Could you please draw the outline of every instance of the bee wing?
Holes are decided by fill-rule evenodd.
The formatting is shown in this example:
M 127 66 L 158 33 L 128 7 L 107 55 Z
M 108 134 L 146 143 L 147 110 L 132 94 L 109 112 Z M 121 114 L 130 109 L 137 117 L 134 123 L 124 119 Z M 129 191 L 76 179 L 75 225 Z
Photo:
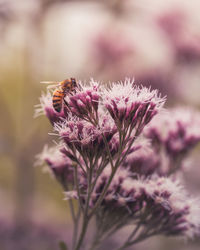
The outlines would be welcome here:
M 56 88 L 58 87 L 58 83 L 57 85 L 53 84 L 55 85 L 49 85 L 48 84 L 47 89 Z
M 52 88 L 56 88 L 59 84 L 59 82 L 53 81 L 42 81 L 39 83 L 46 84 L 50 84 L 46 87 L 49 89 Z
M 40 81 L 40 83 L 45 84 L 54 84 L 58 82 L 54 81 Z

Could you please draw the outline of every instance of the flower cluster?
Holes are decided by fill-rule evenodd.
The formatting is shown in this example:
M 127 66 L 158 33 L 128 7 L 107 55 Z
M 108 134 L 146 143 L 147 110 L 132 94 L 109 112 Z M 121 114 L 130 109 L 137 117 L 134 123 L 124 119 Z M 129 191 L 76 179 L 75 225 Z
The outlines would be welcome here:
M 168 166 L 163 169 L 163 174 L 169 173 L 177 168 L 181 167 L 182 162 L 188 154 L 197 144 L 200 140 L 200 112 L 187 108 L 178 108 L 174 108 L 160 114 L 146 127 L 145 132 L 146 137 L 152 140 L 154 150 L 160 157 L 164 158 L 163 164 L 160 164 L 160 166 L 167 162 L 169 162 Z
M 151 142 L 145 138 L 139 138 L 141 139 L 135 141 L 134 145 L 132 147 L 129 151 L 126 158 L 124 159 L 123 164 L 122 162 L 123 167 L 128 168 L 132 173 L 136 173 L 140 175 L 144 175 L 147 176 L 152 174 L 157 171 L 157 174 L 159 174 L 160 159 L 153 148 L 151 146 Z
M 50 121 L 52 124 L 52 125 L 57 122 L 58 122 L 64 118 L 65 116 L 65 112 L 63 111 L 67 108 L 65 108 L 60 112 L 62 113 L 58 113 L 54 110 L 52 102 L 52 95 L 48 90 L 47 94 L 42 94 L 42 95 L 39 100 L 40 100 L 40 104 L 36 105 L 35 113 L 35 117 L 39 116 L 44 114 Z
M 105 214 L 99 218 L 105 217 L 105 224 L 99 222 L 99 227 L 103 228 L 100 230 L 108 231 L 117 226 L 122 226 L 128 222 L 132 224 L 137 224 L 138 216 L 141 218 L 140 225 L 141 228 L 146 228 L 145 232 L 149 231 L 148 233 L 154 234 L 175 235 L 182 235 L 188 237 L 193 237 L 199 233 L 199 221 L 198 214 L 200 211 L 200 204 L 187 194 L 179 182 L 168 178 L 155 176 L 150 178 L 146 178 L 137 176 L 133 176 L 130 172 L 122 168 L 119 168 L 109 188 L 105 197 L 104 197 L 102 209 L 99 212 Z M 97 199 L 111 172 L 111 169 L 106 169 L 101 175 L 94 191 L 93 197 Z M 107 223 L 113 215 L 116 217 L 116 210 L 118 215 L 114 225 L 114 223 Z
M 71 116 L 67 118 L 64 122 L 55 124 L 54 129 L 58 132 L 60 136 L 68 147 L 73 153 L 75 149 L 82 155 L 83 155 L 89 159 L 99 156 L 103 154 L 105 157 L 104 141 L 104 137 L 107 143 L 108 143 L 116 132 L 116 128 L 112 120 L 107 117 L 106 115 L 99 118 L 99 126 L 96 126 L 91 123 L 87 121 L 71 115 Z
M 66 184 L 69 183 L 73 183 L 73 172 L 72 163 L 71 159 L 64 154 L 64 150 L 60 144 L 60 146 L 56 146 L 49 148 L 48 147 L 46 144 L 42 152 L 38 155 L 37 156 L 38 161 L 36 163 L 40 165 L 41 164 L 45 161 L 48 165 L 51 172 L 63 186 L 65 189 Z
M 92 80 L 88 86 L 79 82 L 74 92 L 64 97 L 62 110 L 59 114 L 53 109 L 50 94 L 41 98 L 41 108 L 50 120 L 56 133 L 61 141 L 60 145 L 49 149 L 45 147 L 44 151 L 39 156 L 40 161 L 46 162 L 66 192 L 65 197 L 70 203 L 74 225 L 74 249 L 78 250 L 82 247 L 89 222 L 94 216 L 98 225 L 90 249 L 95 249 L 100 242 L 122 228 L 131 223 L 134 227 L 130 235 L 119 249 L 123 249 L 156 234 L 185 236 L 190 238 L 200 233 L 200 215 L 199 217 L 200 202 L 191 197 L 184 189 L 178 180 L 167 176 L 175 172 L 180 166 L 182 161 L 191 150 L 200 141 L 200 116 L 198 112 L 184 109 L 173 109 L 164 113 L 162 109 L 165 99 L 160 96 L 157 91 L 134 85 L 133 81 L 127 80 L 105 86 L 99 84 Z M 79 210 L 77 214 L 70 199 L 77 199 Z M 77 239 L 77 227 L 82 214 L 82 227 Z
M 182 10 L 175 10 L 177 11 L 172 11 L 163 13 L 158 19 L 157 22 L 161 28 L 166 34 L 169 41 L 170 42 L 176 57 L 176 60 L 180 63 L 188 62 L 191 63 L 198 62 L 200 57 L 200 47 L 199 43 L 200 39 L 199 36 L 194 33 L 189 27 L 188 22 L 189 18 L 187 13 Z
M 98 110 L 100 95 L 99 88 L 99 84 L 98 84 L 92 80 L 91 79 L 90 86 L 86 86 L 79 84 L 79 88 L 73 96 L 68 96 L 68 94 L 65 98 L 65 100 L 71 112 L 79 117 L 84 118 L 84 119 L 89 121 L 95 123 L 98 118 Z
M 138 127 L 140 132 L 146 124 L 147 125 L 163 105 L 165 99 L 160 97 L 156 90 L 152 91 L 148 88 L 144 87 L 133 86 L 133 83 L 128 80 L 123 83 L 112 84 L 109 89 L 104 89 L 103 94 L 103 102 L 105 106 L 114 120 L 117 126 L 121 129 L 127 129 L 129 126 L 132 131 L 136 127 Z

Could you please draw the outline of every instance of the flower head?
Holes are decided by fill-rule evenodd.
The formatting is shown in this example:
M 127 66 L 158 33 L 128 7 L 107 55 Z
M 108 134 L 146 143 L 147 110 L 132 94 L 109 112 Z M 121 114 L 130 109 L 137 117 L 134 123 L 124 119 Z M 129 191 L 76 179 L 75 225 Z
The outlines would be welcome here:
M 61 152 L 61 147 L 59 146 L 50 147 L 50 149 L 46 144 L 42 152 L 38 155 L 37 156 L 37 163 L 39 164 L 43 164 L 45 161 L 49 167 L 49 168 L 55 177 L 60 181 L 62 185 L 65 185 L 67 183 L 73 183 L 73 169 L 72 162 L 66 155 Z
M 59 134 L 69 148 L 78 150 L 78 152 L 83 154 L 88 157 L 96 156 L 94 155 L 99 154 L 105 153 L 105 149 L 103 135 L 108 143 L 116 132 L 115 124 L 109 116 L 105 115 L 100 117 L 99 118 L 99 126 L 96 126 L 89 122 L 81 119 L 77 117 L 71 116 L 67 119 L 61 123 L 55 124 L 54 128 Z
M 123 31 L 125 30 L 120 30 L 120 31 L 111 29 L 108 27 L 104 28 L 104 29 L 98 33 L 93 41 L 93 51 L 95 59 L 95 61 L 100 65 L 98 66 L 105 67 L 115 66 L 120 62 L 125 62 L 128 57 L 134 53 L 134 49 L 133 42 L 130 42 L 130 39 L 128 39 L 127 34 Z
M 156 178 L 149 180 L 149 184 L 148 191 L 146 188 L 147 195 L 153 198 L 154 203 L 161 204 L 159 210 L 155 211 L 155 216 L 159 214 L 164 217 L 162 217 L 160 229 L 161 233 L 168 235 L 177 235 L 184 236 L 187 238 L 192 238 L 200 233 L 200 218 L 198 213 L 200 212 L 200 204 L 198 199 L 196 199 L 196 203 L 194 198 L 190 197 L 179 182 L 180 181 L 175 181 L 168 178 L 160 177 L 161 178 Z M 166 211 L 161 212 L 162 209 Z
M 45 148 L 38 158 L 47 163 L 58 180 L 67 191 L 64 195 L 66 199 L 77 198 L 83 217 L 83 224 L 85 219 L 89 220 L 95 215 L 97 223 L 98 235 L 110 232 L 131 223 L 136 228 L 135 240 L 128 244 L 155 234 L 184 236 L 190 238 L 200 233 L 200 202 L 196 199 L 191 198 L 175 178 L 163 177 L 172 173 L 171 169 L 176 169 L 181 160 L 200 140 L 200 116 L 198 112 L 184 109 L 173 109 L 168 114 L 164 113 L 151 120 L 161 109 L 166 99 L 161 98 L 156 90 L 135 86 L 129 79 L 124 82 L 114 83 L 109 87 L 101 88 L 93 80 L 88 87 L 80 83 L 75 91 L 64 97 L 63 103 L 64 107 L 61 113 L 54 112 L 52 105 L 52 98 L 50 94 L 43 98 L 41 108 L 52 122 L 55 130 L 62 142 L 59 147 Z M 151 121 L 142 134 L 143 128 Z
M 98 83 L 91 80 L 89 86 L 84 85 L 80 83 L 78 89 L 77 89 L 75 94 L 71 96 L 66 95 L 65 100 L 71 112 L 75 114 L 77 116 L 83 119 L 89 120 L 94 122 L 97 118 L 97 114 L 99 103 L 100 94 L 99 91 L 99 85 Z
M 194 205 L 194 199 L 189 196 L 179 182 L 168 178 L 155 176 L 149 178 L 145 178 L 134 175 L 134 176 L 127 170 L 120 168 L 113 180 L 103 202 L 102 201 L 103 216 L 112 217 L 113 209 L 117 210 L 122 220 L 125 219 L 134 224 L 141 219 L 141 223 L 142 227 L 146 227 L 148 230 L 155 231 L 155 234 L 174 235 L 183 236 L 187 238 L 191 238 L 200 233 L 200 217 L 198 214 L 200 211 L 200 203 L 197 199 Z M 93 193 L 93 199 L 99 196 L 109 176 L 109 169 L 106 169 L 103 173 L 96 186 L 95 193 L 96 191 L 96 197 Z
M 35 117 L 45 114 L 52 124 L 56 123 L 54 122 L 59 122 L 65 115 L 63 110 L 59 113 L 56 112 L 53 107 L 52 102 L 52 94 L 49 92 L 45 93 L 47 94 L 42 94 L 42 96 L 40 98 L 40 104 L 36 105 L 35 113 Z
M 168 111 L 168 113 L 163 113 L 159 115 L 150 123 L 145 132 L 148 138 L 152 139 L 155 144 L 162 145 L 170 156 L 170 157 L 175 158 L 179 156 L 184 155 L 194 147 L 200 140 L 200 113 L 196 111 L 192 110 L 188 108 L 176 108 Z
M 157 90 L 152 91 L 145 87 L 140 87 L 133 85 L 133 81 L 127 80 L 125 82 L 113 83 L 110 88 L 104 89 L 102 94 L 103 104 L 109 112 L 111 116 L 116 123 L 118 127 L 131 127 L 131 129 L 138 127 L 141 133 L 142 128 L 151 121 L 151 120 L 164 104 L 165 99 L 159 96 Z
M 122 165 L 127 168 L 133 173 L 141 175 L 147 175 L 145 176 L 155 173 L 159 173 L 160 160 L 154 149 L 153 149 L 150 141 L 144 138 L 138 138 L 130 149 L 127 155 L 127 156 L 123 162 Z

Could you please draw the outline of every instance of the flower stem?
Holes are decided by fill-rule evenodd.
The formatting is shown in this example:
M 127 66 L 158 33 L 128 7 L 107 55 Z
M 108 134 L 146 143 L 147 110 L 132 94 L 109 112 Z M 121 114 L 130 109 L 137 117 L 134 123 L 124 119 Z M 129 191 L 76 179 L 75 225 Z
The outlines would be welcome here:
M 92 180 L 92 176 L 93 172 L 92 162 L 90 160 L 90 167 L 88 167 L 88 172 L 87 176 L 88 182 L 88 190 L 86 204 L 84 208 L 83 209 L 83 221 L 82 228 L 78 242 L 76 246 L 75 250 L 79 250 L 81 246 L 84 239 L 85 235 L 87 231 L 87 227 L 89 223 L 90 219 L 88 216 L 89 202 L 90 202 L 91 194 L 91 189 L 92 185 L 91 184 Z
M 74 167 L 75 171 L 74 170 L 75 177 L 74 175 L 74 180 L 77 191 L 78 196 L 79 200 L 80 207 L 83 213 L 84 210 L 82 202 L 82 200 L 79 187 L 78 178 L 77 166 L 75 163 Z
M 75 218 L 74 223 L 73 235 L 72 242 L 73 250 L 76 244 L 78 233 L 79 219 L 80 219 L 81 211 L 80 207 L 79 205 L 78 211 Z
M 77 244 L 75 248 L 75 250 L 79 250 L 81 246 L 84 239 L 85 235 L 87 231 L 87 228 L 89 221 L 88 217 L 84 216 L 83 221 L 83 223 L 81 233 Z
M 101 203 L 102 202 L 107 191 L 114 176 L 117 170 L 117 167 L 115 167 L 112 172 L 110 177 L 108 181 L 104 187 L 104 188 L 97 201 L 90 214 L 89 213 L 89 218 L 91 218 L 95 213 Z
M 146 233 L 141 233 L 136 239 L 131 241 L 128 239 L 127 240 L 122 246 L 117 249 L 118 250 L 123 250 L 137 243 L 150 237 L 156 234 L 156 232 L 149 233 L 149 235 L 146 231 Z

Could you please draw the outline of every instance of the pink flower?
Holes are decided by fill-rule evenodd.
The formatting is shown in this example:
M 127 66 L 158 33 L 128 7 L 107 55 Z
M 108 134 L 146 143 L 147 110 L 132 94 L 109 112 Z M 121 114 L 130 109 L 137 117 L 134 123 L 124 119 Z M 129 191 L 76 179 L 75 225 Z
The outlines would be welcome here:
M 191 26 L 187 24 L 190 22 L 189 18 L 190 18 L 187 13 L 182 10 L 177 10 L 175 11 L 171 11 L 168 13 L 163 13 L 158 19 L 158 23 L 159 25 L 166 34 L 167 35 L 170 42 L 171 42 L 172 48 L 174 50 L 175 58 L 179 63 L 194 62 L 198 62 L 200 59 L 200 39 L 199 35 L 194 33 L 189 27 Z
M 134 49 L 133 42 L 132 42 L 124 31 L 125 30 L 117 30 L 113 29 L 114 27 L 111 28 L 109 27 L 104 28 L 102 31 L 98 32 L 96 36 L 93 41 L 93 55 L 91 55 L 95 58 L 95 62 L 99 65 L 99 69 L 103 69 L 111 67 L 119 67 L 119 62 L 123 62 L 126 63 L 127 58 L 134 54 Z
M 66 184 L 73 183 L 73 169 L 72 162 L 66 155 L 61 152 L 61 147 L 59 146 L 55 146 L 50 148 L 46 145 L 43 150 L 38 156 L 37 154 L 37 164 L 44 164 L 45 162 L 48 164 L 49 168 L 53 174 L 61 183 L 61 184 L 65 186 Z
M 128 154 L 124 161 L 123 161 L 122 165 L 127 168 L 133 173 L 143 175 L 147 175 L 145 176 L 155 173 L 160 173 L 160 168 L 159 170 L 160 164 L 160 159 L 153 148 L 152 147 L 151 142 L 144 138 L 140 138 L 135 141 L 135 142 L 131 149 L 130 149 Z
M 66 95 L 65 100 L 71 112 L 75 114 L 77 116 L 83 119 L 94 122 L 98 119 L 98 110 L 100 94 L 99 91 L 99 87 L 98 83 L 97 83 L 92 80 L 91 80 L 89 85 L 84 85 L 80 83 L 78 89 L 77 89 L 75 94 L 71 96 Z
M 59 134 L 69 148 L 72 150 L 75 148 L 78 152 L 88 157 L 93 157 L 97 154 L 106 154 L 103 136 L 104 135 L 108 144 L 112 137 L 116 132 L 115 124 L 110 117 L 106 115 L 99 117 L 99 126 L 96 126 L 89 122 L 73 116 L 72 115 L 61 123 L 55 124 L 54 128 Z
M 192 110 L 188 108 L 176 108 L 168 111 L 168 113 L 163 113 L 157 116 L 149 125 L 146 129 L 145 132 L 148 138 L 151 138 L 155 144 L 162 145 L 166 151 L 171 157 L 175 158 L 181 155 L 188 153 L 200 140 L 200 114 L 198 111 Z
M 140 219 L 142 225 L 152 231 L 155 231 L 155 234 L 172 235 L 183 236 L 187 238 L 191 238 L 200 233 L 200 217 L 198 213 L 200 212 L 200 204 L 199 200 L 194 201 L 194 199 L 189 196 L 179 182 L 168 178 L 153 176 L 155 177 L 142 178 L 137 176 L 133 176 L 127 169 L 119 168 L 102 203 L 102 207 L 100 220 L 105 216 L 111 219 L 115 210 L 123 222 L 124 218 L 128 219 L 129 223 L 137 224 Z M 110 168 L 106 168 L 103 172 L 97 183 L 93 196 L 93 201 L 95 201 L 101 193 L 102 189 L 110 175 Z
M 146 124 L 148 124 L 151 120 L 157 113 L 162 107 L 165 101 L 165 98 L 161 98 L 158 94 L 157 90 L 152 91 L 145 87 L 140 87 L 133 85 L 133 81 L 127 80 L 124 82 L 114 83 L 108 88 L 104 89 L 102 94 L 103 104 L 109 112 L 115 122 L 117 126 L 123 129 L 130 127 L 131 130 L 137 127 L 140 132 Z
M 50 92 L 47 92 L 47 94 L 42 94 L 42 96 L 40 98 L 40 104 L 36 105 L 35 114 L 34 116 L 37 117 L 40 115 L 41 115 L 45 114 L 52 124 L 55 124 L 53 123 L 57 122 L 61 121 L 63 117 L 65 117 L 64 111 L 63 110 L 59 113 L 56 112 L 53 107 L 52 102 L 52 96 Z
M 142 87 L 135 86 L 129 79 L 124 82 L 114 83 L 107 87 L 101 87 L 93 81 L 87 86 L 80 83 L 72 94 L 66 96 L 63 102 L 64 107 L 61 113 L 54 112 L 52 105 L 52 98 L 50 94 L 41 99 L 40 111 L 44 112 L 53 124 L 61 142 L 58 146 L 51 148 L 45 147 L 43 151 L 38 157 L 39 161 L 46 162 L 57 179 L 63 186 L 66 192 L 65 199 L 77 199 L 83 216 L 83 222 L 95 216 L 99 232 L 107 233 L 115 229 L 119 229 L 128 224 L 132 224 L 134 228 L 139 230 L 134 236 L 136 241 L 155 234 L 184 236 L 190 238 L 200 233 L 200 201 L 189 196 L 180 183 L 175 178 L 163 177 L 171 174 L 178 168 L 181 161 L 186 155 L 200 140 L 200 114 L 196 111 L 185 109 L 172 109 L 168 112 L 159 114 L 152 120 L 155 115 L 162 109 L 165 99 L 160 97 L 157 91 Z M 144 134 L 140 134 L 145 126 Z

